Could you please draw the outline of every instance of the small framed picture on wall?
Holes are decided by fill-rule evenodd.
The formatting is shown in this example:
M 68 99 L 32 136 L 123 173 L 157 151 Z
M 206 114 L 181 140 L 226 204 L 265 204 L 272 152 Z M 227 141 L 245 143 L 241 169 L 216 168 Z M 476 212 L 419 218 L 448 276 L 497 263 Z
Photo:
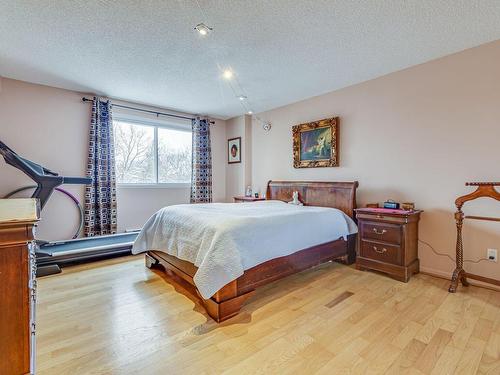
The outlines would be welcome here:
M 228 139 L 228 163 L 230 164 L 237 163 L 241 163 L 241 137 L 235 137 L 237 138 Z

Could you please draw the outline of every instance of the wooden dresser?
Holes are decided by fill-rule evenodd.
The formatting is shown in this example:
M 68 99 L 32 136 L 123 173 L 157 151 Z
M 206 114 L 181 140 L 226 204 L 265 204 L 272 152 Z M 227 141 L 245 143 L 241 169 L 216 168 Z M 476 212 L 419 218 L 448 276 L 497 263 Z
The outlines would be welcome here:
M 38 202 L 34 199 L 0 199 L 0 375 L 34 374 L 35 328 L 36 276 L 36 268 L 33 239 L 35 225 L 39 219 L 39 211 Z
M 421 211 L 406 211 L 366 209 L 355 209 L 359 227 L 358 238 L 358 254 L 356 262 L 357 268 L 363 270 L 370 269 L 385 273 L 398 280 L 408 282 L 412 274 L 419 272 L 418 246 L 418 224 Z

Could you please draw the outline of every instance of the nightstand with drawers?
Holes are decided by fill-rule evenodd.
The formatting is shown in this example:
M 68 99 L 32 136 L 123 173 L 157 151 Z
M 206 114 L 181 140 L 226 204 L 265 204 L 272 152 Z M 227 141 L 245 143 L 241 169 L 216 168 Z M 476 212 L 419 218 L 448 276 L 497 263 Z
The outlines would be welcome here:
M 356 217 L 358 221 L 358 253 L 356 267 L 361 270 L 370 269 L 385 273 L 398 280 L 406 282 L 410 279 L 411 275 L 419 272 L 418 245 L 418 227 L 421 211 L 409 211 L 368 208 L 356 209 Z
M 235 196 L 233 197 L 234 203 L 239 203 L 252 202 L 263 201 L 267 199 L 263 197 L 259 197 L 249 196 L 250 197 L 244 196 Z

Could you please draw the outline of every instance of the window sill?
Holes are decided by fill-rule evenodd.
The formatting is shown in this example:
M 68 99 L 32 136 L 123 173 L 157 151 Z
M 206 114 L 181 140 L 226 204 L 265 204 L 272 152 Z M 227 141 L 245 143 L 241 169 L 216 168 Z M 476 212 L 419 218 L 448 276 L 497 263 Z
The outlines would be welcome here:
M 136 189 L 134 188 L 147 189 L 182 189 L 189 188 L 191 187 L 191 183 L 158 183 L 160 184 L 154 183 L 147 184 L 131 183 L 118 183 L 116 188 L 129 188 Z

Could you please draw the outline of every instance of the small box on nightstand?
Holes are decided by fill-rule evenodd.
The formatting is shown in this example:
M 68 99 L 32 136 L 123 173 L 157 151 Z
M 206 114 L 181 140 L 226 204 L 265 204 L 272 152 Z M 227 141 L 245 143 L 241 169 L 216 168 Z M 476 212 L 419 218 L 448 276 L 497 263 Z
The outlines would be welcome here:
M 398 280 L 406 282 L 410 279 L 411 275 L 419 272 L 418 245 L 418 224 L 422 210 L 409 211 L 375 208 L 363 208 L 355 210 L 359 228 L 358 237 L 358 254 L 356 262 L 356 267 L 361 270 L 370 269 L 385 273 Z

